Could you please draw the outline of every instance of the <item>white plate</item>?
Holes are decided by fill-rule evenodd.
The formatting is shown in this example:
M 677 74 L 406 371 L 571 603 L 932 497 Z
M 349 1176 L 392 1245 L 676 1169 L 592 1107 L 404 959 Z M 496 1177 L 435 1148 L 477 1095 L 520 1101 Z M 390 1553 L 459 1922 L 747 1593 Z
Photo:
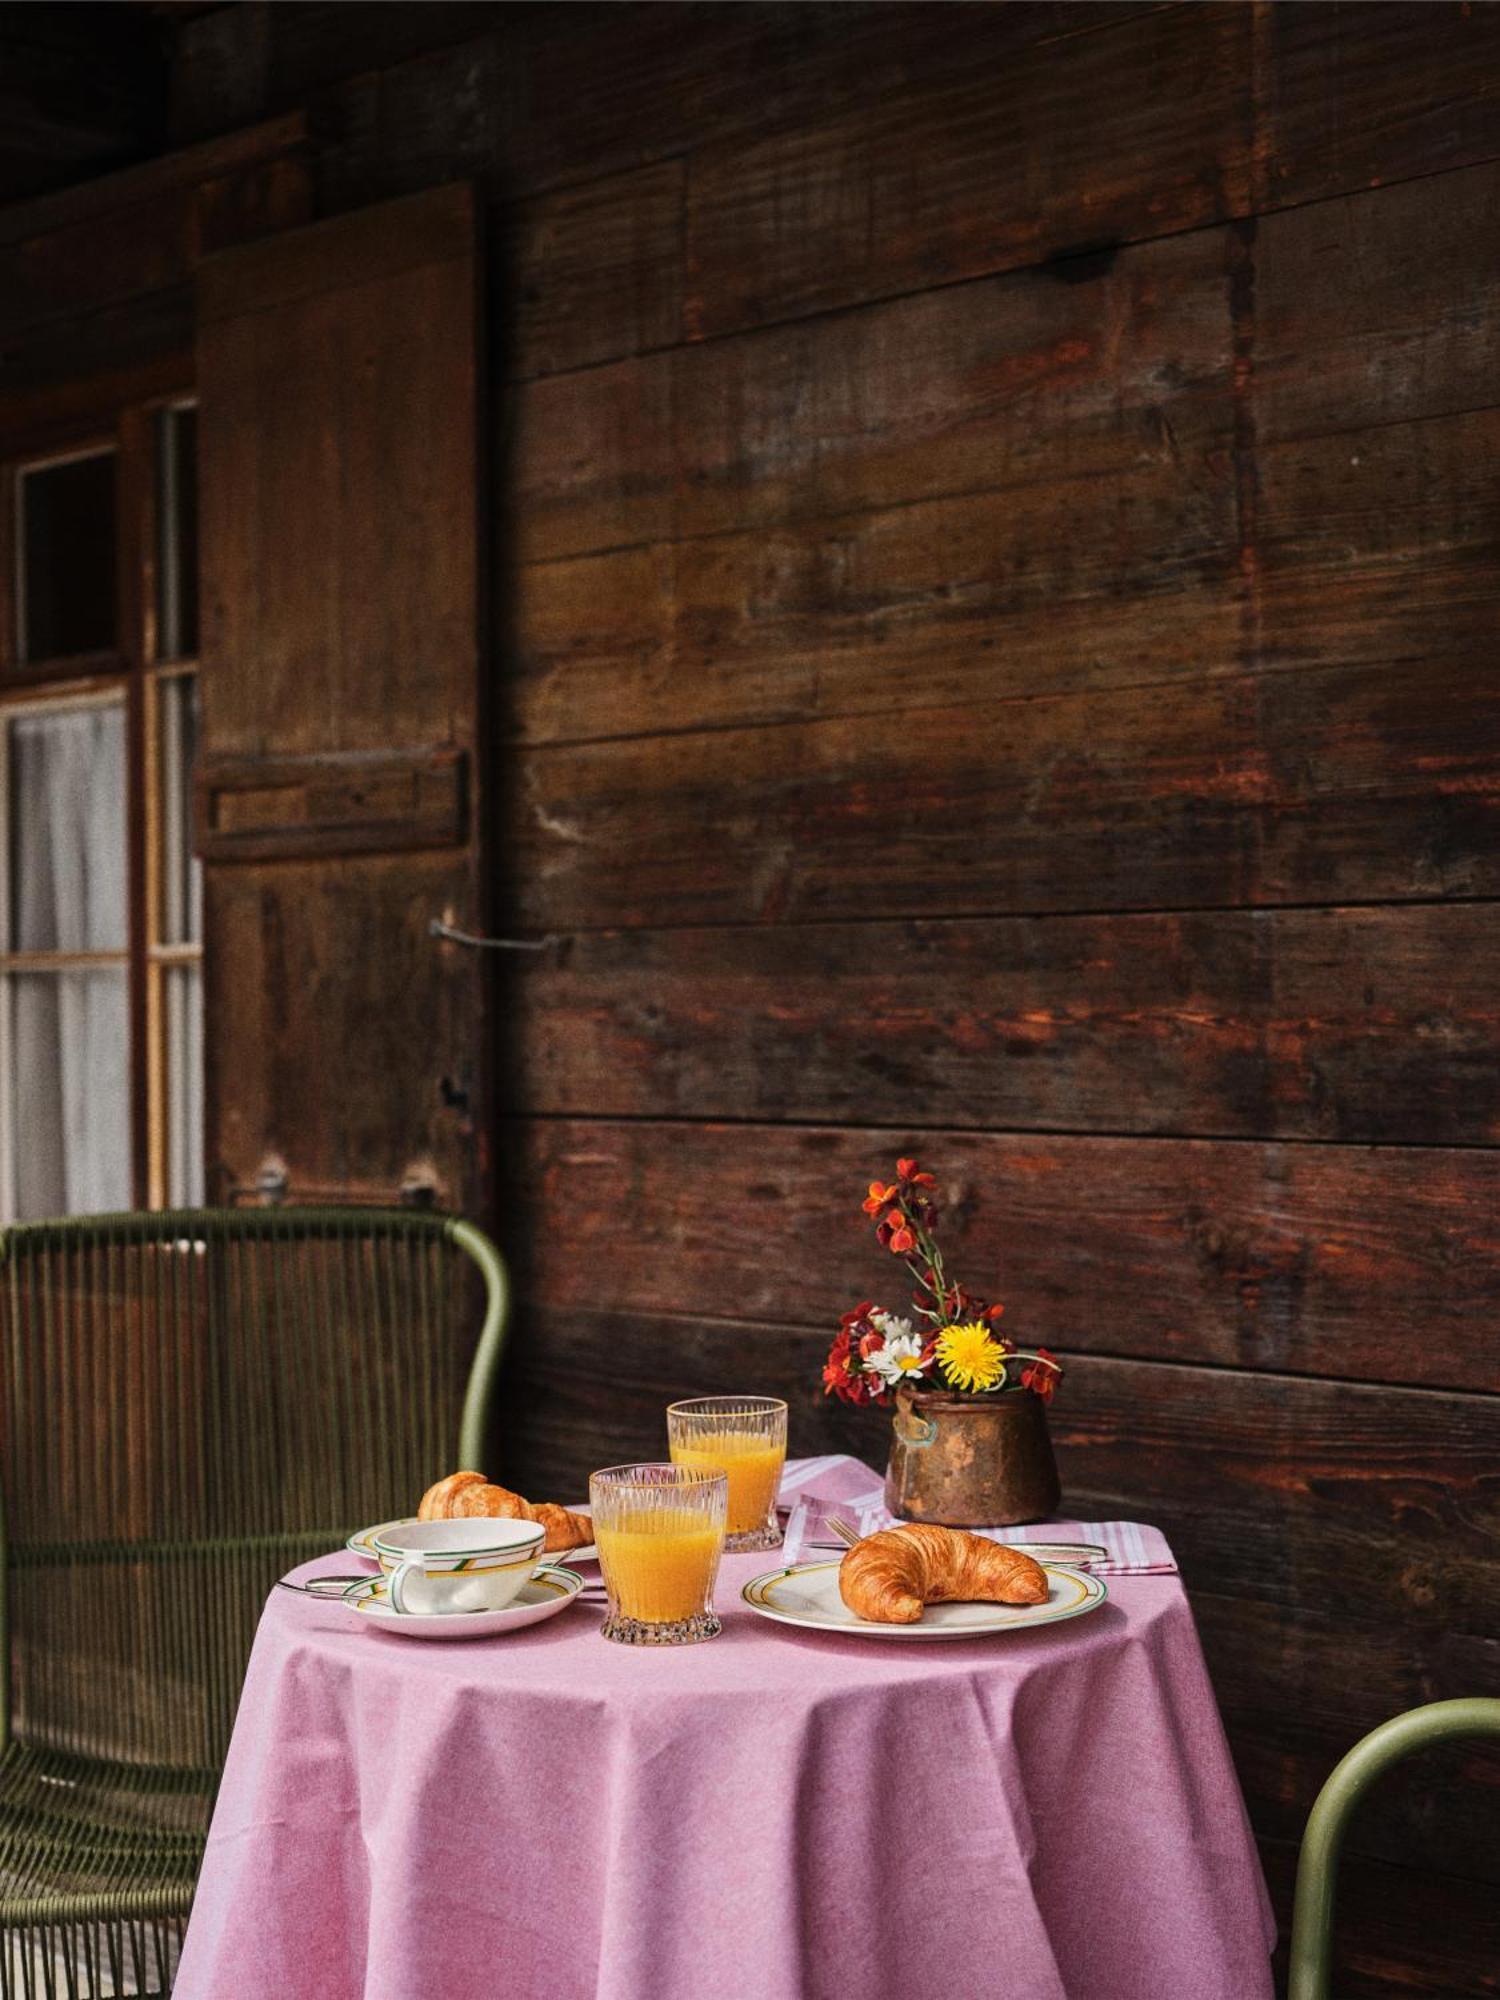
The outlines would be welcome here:
M 345 1546 L 353 1554 L 378 1564 L 378 1557 L 373 1546 L 374 1538 L 395 1527 L 408 1525 L 417 1517 L 407 1517 L 402 1520 L 376 1524 L 356 1532 L 348 1537 Z M 597 1561 L 597 1546 L 588 1544 L 547 1557 L 549 1562 L 580 1562 Z M 591 1509 L 586 1504 L 570 1507 L 568 1511 L 591 1519 Z
M 365 1579 L 349 1586 L 335 1602 L 367 1625 L 407 1637 L 448 1640 L 476 1638 L 513 1632 L 550 1618 L 574 1601 L 585 1587 L 584 1579 L 571 1570 L 550 1570 L 530 1578 L 511 1604 L 499 1610 L 423 1615 L 397 1614 L 390 1609 L 383 1578 Z
M 798 1564 L 761 1575 L 744 1586 L 742 1600 L 762 1615 L 781 1623 L 840 1635 L 922 1641 L 969 1638 L 1035 1627 L 1079 1616 L 1095 1609 L 1107 1599 L 1106 1585 L 1098 1577 L 1070 1568 L 1045 1564 L 1050 1593 L 1044 1605 L 1012 1606 L 990 1603 L 955 1603 L 927 1606 L 920 1622 L 906 1626 L 861 1620 L 844 1603 L 838 1588 L 839 1561 Z

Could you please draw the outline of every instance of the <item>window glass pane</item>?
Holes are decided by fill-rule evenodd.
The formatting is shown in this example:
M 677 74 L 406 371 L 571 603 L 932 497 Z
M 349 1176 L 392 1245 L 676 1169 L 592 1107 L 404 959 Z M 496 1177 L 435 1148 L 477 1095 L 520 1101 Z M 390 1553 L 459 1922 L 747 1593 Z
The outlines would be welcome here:
M 40 661 L 113 649 L 116 644 L 115 521 L 115 452 L 109 451 L 20 473 L 18 482 L 19 590 L 19 653 L 24 662 Z
M 158 657 L 164 660 L 196 656 L 198 648 L 198 559 L 197 526 L 196 413 L 192 407 L 162 410 L 158 419 Z
M 165 1018 L 168 1083 L 167 1144 L 167 1196 L 170 1206 L 200 1206 L 204 1193 L 203 1150 L 203 1002 L 201 965 L 167 967 L 164 976 Z
M 123 969 L 16 975 L 12 977 L 11 1099 L 14 1140 L 16 1217 L 22 1219 L 130 1208 L 132 1195 L 129 1126 L 129 1055 L 127 984 Z
M 192 851 L 192 777 L 197 731 L 196 682 L 191 676 L 159 680 L 158 687 L 162 907 L 159 913 L 159 938 L 165 944 L 197 943 L 201 936 L 201 868 Z
M 17 716 L 9 725 L 8 762 L 10 903 L 9 948 L 24 951 L 124 951 L 127 941 L 127 825 L 124 707 L 113 705 L 55 710 Z

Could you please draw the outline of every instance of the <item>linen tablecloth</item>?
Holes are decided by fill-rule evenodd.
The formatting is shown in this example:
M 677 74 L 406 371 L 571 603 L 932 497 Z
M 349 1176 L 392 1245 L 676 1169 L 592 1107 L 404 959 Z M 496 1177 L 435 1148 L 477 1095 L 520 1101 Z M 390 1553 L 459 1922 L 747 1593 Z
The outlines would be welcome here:
M 360 1626 L 337 1605 L 273 1591 L 254 1646 L 175 1990 L 182 2000 L 910 2000 L 1267 2000 L 1272 1931 L 1260 1870 L 1185 1596 L 1175 1575 L 1110 1577 L 1110 1602 L 1084 1619 L 988 1640 L 911 1643 L 794 1632 L 760 1619 L 739 1601 L 740 1587 L 777 1557 L 725 1558 L 716 1593 L 724 1634 L 692 1648 L 632 1650 L 599 1639 L 600 1609 L 582 1604 L 510 1638 L 432 1644 Z M 870 1471 L 850 1461 L 818 1468 L 819 1490 L 865 1490 Z M 297 1573 L 347 1568 L 343 1555 Z

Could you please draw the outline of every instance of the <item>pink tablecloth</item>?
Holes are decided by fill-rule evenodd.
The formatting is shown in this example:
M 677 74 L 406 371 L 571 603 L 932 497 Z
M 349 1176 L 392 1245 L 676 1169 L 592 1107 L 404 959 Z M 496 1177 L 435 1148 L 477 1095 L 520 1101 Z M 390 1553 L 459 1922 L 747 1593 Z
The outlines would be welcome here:
M 512 1638 L 431 1645 L 358 1626 L 339 1607 L 275 1591 L 260 1623 L 175 1991 L 179 2000 L 912 2000 L 1265 2000 L 1272 1929 L 1259 1868 L 1188 1606 L 1176 1576 L 1110 1577 L 1110 1603 L 1084 1619 L 986 1641 L 916 1644 L 795 1633 L 763 1621 L 738 1602 L 741 1585 L 775 1557 L 725 1558 L 716 1597 L 726 1630 L 707 1645 L 656 1652 L 601 1642 L 598 1608 L 581 1604 Z M 850 1491 L 871 1477 L 848 1460 Z

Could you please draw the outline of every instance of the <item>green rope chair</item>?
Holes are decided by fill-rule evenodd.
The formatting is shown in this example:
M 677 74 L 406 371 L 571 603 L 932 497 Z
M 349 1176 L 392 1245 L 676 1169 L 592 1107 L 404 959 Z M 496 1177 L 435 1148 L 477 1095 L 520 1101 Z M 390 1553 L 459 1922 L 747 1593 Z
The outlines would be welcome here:
M 423 1488 L 458 1464 L 482 1469 L 490 1405 L 508 1312 L 502 1260 L 484 1234 L 459 1219 L 413 1211 L 284 1209 L 119 1215 L 17 1226 L 0 1237 L 1 1660 L 9 1662 L 0 1709 L 0 2000 L 169 1990 L 251 1641 L 266 1593 L 291 1564 L 338 1547 L 353 1528 L 411 1513 Z
M 1288 2000 L 1329 2000 L 1332 1957 L 1334 1887 L 1341 1845 L 1350 1816 L 1371 1786 L 1391 1765 L 1415 1751 L 1455 1738 L 1500 1737 L 1500 1699 L 1468 1698 L 1428 1703 L 1381 1724 L 1352 1748 L 1330 1774 L 1312 1808 L 1299 1857 L 1290 1952 Z

